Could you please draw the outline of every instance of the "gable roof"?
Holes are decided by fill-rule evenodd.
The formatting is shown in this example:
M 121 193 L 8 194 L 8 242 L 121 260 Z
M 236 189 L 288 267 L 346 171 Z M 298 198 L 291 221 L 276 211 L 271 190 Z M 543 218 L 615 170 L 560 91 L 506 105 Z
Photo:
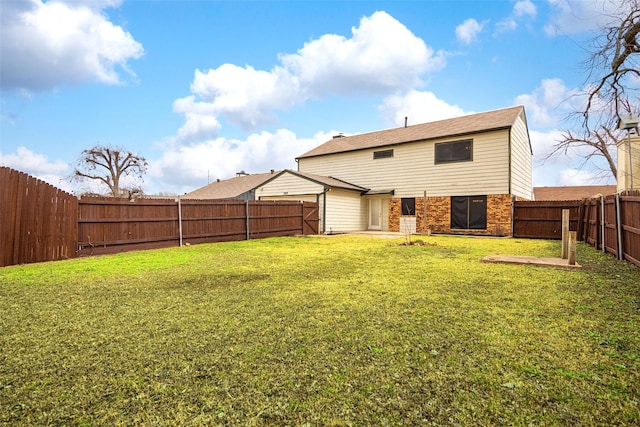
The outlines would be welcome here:
M 183 198 L 194 199 L 229 199 L 237 197 L 258 187 L 275 176 L 276 170 L 268 173 L 253 174 L 237 176 L 229 179 L 217 181 L 195 190 L 184 195 Z
M 369 190 L 368 189 L 335 178 L 285 169 L 281 171 L 272 171 L 268 173 L 253 174 L 237 176 L 229 179 L 216 181 L 186 194 L 181 198 L 192 199 L 232 199 L 260 187 L 286 173 L 292 174 L 328 187 L 349 190 L 363 193 Z
M 597 195 L 608 195 L 616 193 L 616 185 L 595 185 L 591 186 L 568 186 L 546 187 L 534 187 L 534 200 L 539 201 L 570 200 L 581 200 L 585 198 L 590 198 Z
M 347 190 L 356 191 L 363 193 L 368 191 L 369 189 L 355 185 L 339 179 L 328 176 L 324 176 L 315 174 L 285 169 L 272 178 L 265 182 L 264 184 L 272 180 L 274 180 L 285 173 L 289 173 L 294 175 L 328 187 Z
M 331 140 L 301 155 L 298 159 L 392 145 L 447 137 L 451 137 L 511 128 L 520 114 L 525 110 L 522 105 L 513 107 L 432 122 L 344 137 L 335 137 Z

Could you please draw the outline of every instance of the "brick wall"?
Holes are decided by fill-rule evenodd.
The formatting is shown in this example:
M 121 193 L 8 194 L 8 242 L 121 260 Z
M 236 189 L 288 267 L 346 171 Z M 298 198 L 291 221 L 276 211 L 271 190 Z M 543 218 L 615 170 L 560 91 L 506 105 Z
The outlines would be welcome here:
M 424 197 L 417 197 L 415 202 L 416 212 L 416 228 L 418 233 L 424 232 L 426 228 L 436 233 L 467 234 L 501 236 L 511 236 L 512 199 L 510 195 L 487 195 L 487 230 L 451 230 L 450 226 L 451 222 L 450 212 L 451 210 L 450 197 L 427 197 L 426 224 L 425 220 Z M 389 201 L 389 231 L 400 231 L 401 199 L 395 197 Z

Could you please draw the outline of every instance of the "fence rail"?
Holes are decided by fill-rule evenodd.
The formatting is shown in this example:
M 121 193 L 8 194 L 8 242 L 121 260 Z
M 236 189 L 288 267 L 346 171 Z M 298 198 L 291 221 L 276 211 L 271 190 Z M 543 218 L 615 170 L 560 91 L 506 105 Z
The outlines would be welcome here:
M 579 201 L 514 201 L 514 237 L 557 239 L 561 239 L 561 227 L 562 209 L 570 209 L 570 230 L 577 231 L 578 238 L 593 246 L 597 249 L 640 266 L 640 190 L 623 192 L 619 194 L 586 199 Z
M 133 250 L 158 248 L 188 244 L 228 241 L 303 234 L 317 234 L 319 219 L 318 204 L 313 202 L 279 201 L 139 199 L 134 200 L 94 197 L 76 197 L 28 175 L 5 167 L 0 167 L 0 266 L 73 258 L 79 256 L 115 253 Z

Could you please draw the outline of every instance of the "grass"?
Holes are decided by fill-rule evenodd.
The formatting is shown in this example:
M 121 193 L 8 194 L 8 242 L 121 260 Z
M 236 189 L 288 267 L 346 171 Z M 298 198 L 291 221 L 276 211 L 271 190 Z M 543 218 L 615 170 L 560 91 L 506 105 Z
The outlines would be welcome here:
M 338 236 L 329 238 L 281 238 L 157 250 L 0 269 L 0 423 L 10 425 L 294 425 L 298 426 L 437 425 L 636 425 L 640 423 L 640 269 L 580 244 L 577 253 L 582 270 L 568 271 L 530 266 L 482 264 L 478 260 L 487 254 L 558 256 L 560 242 L 432 236 L 425 238 L 432 246 L 402 246 L 403 239 Z

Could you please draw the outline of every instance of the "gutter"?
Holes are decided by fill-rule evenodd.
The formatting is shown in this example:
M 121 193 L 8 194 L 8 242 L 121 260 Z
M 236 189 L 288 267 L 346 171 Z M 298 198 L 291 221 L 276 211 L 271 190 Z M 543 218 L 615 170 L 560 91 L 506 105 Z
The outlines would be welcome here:
M 512 165 L 513 161 L 512 144 L 512 128 L 510 127 L 508 131 L 508 149 L 509 155 L 508 176 L 508 194 L 511 195 L 512 193 Z

